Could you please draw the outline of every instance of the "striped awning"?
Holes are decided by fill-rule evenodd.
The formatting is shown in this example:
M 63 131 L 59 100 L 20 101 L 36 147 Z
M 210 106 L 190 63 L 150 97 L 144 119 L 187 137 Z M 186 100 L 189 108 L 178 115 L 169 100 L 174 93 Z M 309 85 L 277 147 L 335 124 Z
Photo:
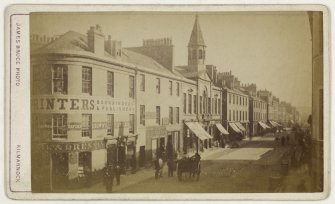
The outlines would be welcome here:
M 221 123 L 217 123 L 216 126 L 217 128 L 222 134 L 229 135 L 229 132 L 223 127 Z
M 213 137 L 206 132 L 201 126 L 199 123 L 195 122 L 185 122 L 186 126 L 201 140 L 212 139 Z
M 246 132 L 246 130 L 243 125 L 239 122 L 234 123 L 236 124 L 236 125 L 241 131 Z
M 231 128 L 232 129 L 237 133 L 242 133 L 240 129 L 234 124 L 236 123 L 229 123 L 229 125 Z

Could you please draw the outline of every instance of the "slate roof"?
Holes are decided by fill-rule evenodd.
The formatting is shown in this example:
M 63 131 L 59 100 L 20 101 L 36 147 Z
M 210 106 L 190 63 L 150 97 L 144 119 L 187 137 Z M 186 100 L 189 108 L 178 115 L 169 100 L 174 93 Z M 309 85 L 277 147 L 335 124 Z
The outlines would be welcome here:
M 55 51 L 82 51 L 93 54 L 88 49 L 88 44 L 86 35 L 84 35 L 74 31 L 68 31 L 57 39 L 42 47 L 31 52 L 36 53 L 45 53 Z M 183 76 L 175 71 L 173 72 L 166 68 L 150 57 L 141 54 L 127 49 L 128 48 L 122 48 L 122 56 L 119 62 L 126 62 L 132 64 L 136 66 L 141 66 L 160 73 L 163 74 L 175 77 L 181 77 Z M 105 52 L 105 57 L 109 57 L 114 58 L 109 53 Z M 142 67 L 137 67 L 140 69 Z

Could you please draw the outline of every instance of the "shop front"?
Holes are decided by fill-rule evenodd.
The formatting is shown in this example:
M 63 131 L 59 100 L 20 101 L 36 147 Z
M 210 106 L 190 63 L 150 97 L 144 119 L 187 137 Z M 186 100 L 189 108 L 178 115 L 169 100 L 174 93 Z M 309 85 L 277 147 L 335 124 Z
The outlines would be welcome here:
M 221 123 L 216 123 L 215 126 L 217 134 L 216 133 L 214 139 L 217 147 L 221 147 L 224 148 L 228 141 L 229 133 L 222 125 Z
M 193 153 L 201 151 L 202 153 L 205 149 L 209 148 L 209 144 L 210 142 L 213 138 L 202 126 L 202 125 L 197 122 L 185 122 L 185 127 L 186 133 L 184 137 L 184 150 L 188 153 Z

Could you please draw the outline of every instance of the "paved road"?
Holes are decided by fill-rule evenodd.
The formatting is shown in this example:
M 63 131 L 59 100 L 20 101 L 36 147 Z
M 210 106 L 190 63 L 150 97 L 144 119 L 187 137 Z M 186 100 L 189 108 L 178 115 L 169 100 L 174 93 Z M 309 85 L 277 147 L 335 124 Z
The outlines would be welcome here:
M 272 137 L 267 137 L 247 142 L 244 146 L 240 148 L 216 151 L 202 159 L 202 171 L 200 181 L 196 181 L 191 179 L 186 179 L 182 182 L 178 181 L 176 176 L 172 177 L 167 177 L 167 172 L 164 172 L 164 177 L 157 180 L 152 177 L 139 183 L 114 191 L 120 193 L 151 193 L 178 193 L 183 192 L 187 193 L 206 192 L 216 193 L 221 192 L 229 193 L 236 192 L 246 192 L 250 193 L 263 192 L 269 192 L 269 181 L 270 177 L 280 175 L 281 168 L 280 163 L 280 159 L 285 152 L 289 150 L 289 146 L 282 146 L 276 142 Z

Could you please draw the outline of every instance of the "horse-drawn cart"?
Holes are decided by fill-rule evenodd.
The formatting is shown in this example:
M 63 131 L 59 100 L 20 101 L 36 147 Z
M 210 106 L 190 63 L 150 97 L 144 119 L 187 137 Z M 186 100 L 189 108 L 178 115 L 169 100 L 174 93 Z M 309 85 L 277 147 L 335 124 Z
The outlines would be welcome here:
M 181 181 L 184 173 L 188 173 L 189 177 L 189 179 L 194 179 L 195 177 L 197 181 L 199 180 L 200 176 L 201 165 L 200 162 L 201 158 L 199 154 L 197 153 L 191 157 L 186 157 L 181 159 L 177 161 L 177 170 L 178 180 Z

